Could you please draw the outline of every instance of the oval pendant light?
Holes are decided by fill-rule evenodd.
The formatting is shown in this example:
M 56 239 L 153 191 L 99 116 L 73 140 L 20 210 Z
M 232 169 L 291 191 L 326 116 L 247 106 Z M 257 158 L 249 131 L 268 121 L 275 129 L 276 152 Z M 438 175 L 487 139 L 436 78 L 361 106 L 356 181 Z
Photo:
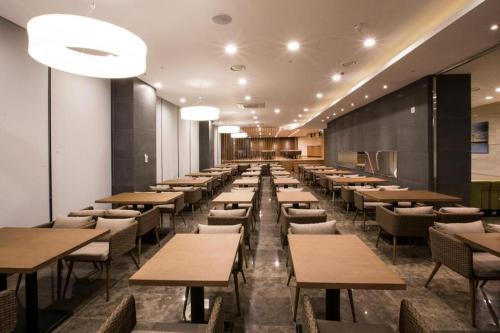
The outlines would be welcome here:
M 238 132 L 240 133 L 235 133 L 231 134 L 231 138 L 247 138 L 248 136 L 249 135 L 245 132 Z
M 185 107 L 181 108 L 181 119 L 187 120 L 200 121 L 206 121 L 215 120 L 219 119 L 219 109 L 215 107 L 209 106 L 204 106 L 201 105 L 197 106 L 193 106 Z
M 237 133 L 240 132 L 240 126 L 224 125 L 222 125 L 218 127 L 218 133 L 227 134 Z
M 147 47 L 141 38 L 125 29 L 110 23 L 87 17 L 62 14 L 48 14 L 35 17 L 28 22 L 27 27 L 29 42 L 28 52 L 32 58 L 47 66 L 63 71 L 85 76 L 104 78 L 124 78 L 137 76 L 143 74 L 146 70 L 146 61 Z

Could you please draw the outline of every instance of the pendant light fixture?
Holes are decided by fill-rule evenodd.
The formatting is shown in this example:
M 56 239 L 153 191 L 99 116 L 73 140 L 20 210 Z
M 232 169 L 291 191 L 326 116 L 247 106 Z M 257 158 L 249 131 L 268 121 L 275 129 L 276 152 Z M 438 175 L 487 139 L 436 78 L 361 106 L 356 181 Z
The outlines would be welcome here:
M 220 133 L 227 134 L 231 134 L 240 132 L 240 127 L 238 126 L 225 125 L 223 126 L 219 126 L 218 128 L 218 132 Z
M 146 72 L 146 61 L 147 47 L 143 40 L 136 35 L 125 29 L 107 22 L 83 16 L 60 14 L 48 14 L 35 17 L 28 22 L 27 27 L 29 42 L 28 52 L 33 59 L 47 66 L 63 71 L 80 75 L 101 78 L 122 78 L 138 76 Z M 91 9 L 95 8 L 96 3 L 92 2 Z
M 238 132 L 240 133 L 235 133 L 231 134 L 231 138 L 247 138 L 248 136 L 249 135 L 245 132 Z
M 215 107 L 199 105 L 200 106 L 193 106 L 185 107 L 181 108 L 181 119 L 187 120 L 198 121 L 208 121 L 215 120 L 219 119 L 219 109 Z

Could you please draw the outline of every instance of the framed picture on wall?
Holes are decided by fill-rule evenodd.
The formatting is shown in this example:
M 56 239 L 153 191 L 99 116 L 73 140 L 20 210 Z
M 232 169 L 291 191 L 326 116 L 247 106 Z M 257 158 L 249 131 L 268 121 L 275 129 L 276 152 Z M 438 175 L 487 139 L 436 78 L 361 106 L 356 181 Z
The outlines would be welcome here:
M 471 134 L 471 153 L 478 154 L 488 154 L 489 149 L 488 140 L 489 122 L 478 122 L 472 123 Z

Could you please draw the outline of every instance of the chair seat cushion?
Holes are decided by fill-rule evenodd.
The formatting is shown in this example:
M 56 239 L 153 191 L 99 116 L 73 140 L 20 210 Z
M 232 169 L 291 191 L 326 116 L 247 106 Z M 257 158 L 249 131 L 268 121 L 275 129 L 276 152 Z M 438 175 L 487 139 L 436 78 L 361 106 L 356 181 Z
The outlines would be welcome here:
M 326 215 L 326 211 L 323 209 L 303 209 L 289 208 L 288 211 L 288 215 L 291 216 L 319 216 Z
M 150 189 L 153 191 L 166 191 L 170 190 L 170 186 L 168 185 L 158 185 L 154 186 L 150 186 Z
M 395 333 L 390 326 L 386 324 L 374 324 L 356 323 L 352 323 L 336 321 L 321 320 L 317 320 L 318 329 L 320 333 L 336 332 L 337 333 L 364 333 L 368 332 L 373 333 Z
M 397 207 L 412 207 L 412 203 L 410 202 L 405 202 L 401 201 L 403 202 L 398 202 L 397 205 Z
M 141 215 L 141 212 L 137 210 L 121 209 L 108 209 L 107 211 L 106 209 L 105 217 L 120 217 L 124 218 L 131 217 L 135 217 Z
M 172 187 L 172 190 L 175 191 L 190 191 L 194 189 L 194 187 L 192 186 L 186 186 L 182 187 Z
M 434 225 L 438 230 L 448 234 L 453 235 L 463 233 L 484 233 L 485 231 L 484 227 L 481 221 L 475 221 L 477 222 L 459 223 L 445 223 L 435 222 Z
M 382 190 L 391 190 L 398 189 L 401 187 L 398 185 L 378 185 L 377 188 L 380 188 Z
M 109 242 L 93 242 L 71 253 L 67 258 L 67 259 L 76 261 L 80 260 L 85 261 L 103 261 L 107 260 L 109 253 Z
M 92 224 L 93 223 L 92 218 L 92 216 L 76 217 L 72 217 L 58 216 L 55 220 L 53 226 L 52 224 L 52 228 L 83 228 Z
M 278 187 L 277 190 L 279 192 L 299 192 L 303 191 L 303 188 L 299 187 L 286 187 L 288 188 L 282 187 Z
M 104 217 L 105 213 L 106 210 L 102 209 L 86 209 L 88 210 L 84 210 L 74 211 L 70 212 L 69 216 L 87 216 Z
M 403 208 L 396 208 L 395 207 L 394 212 L 398 214 L 411 215 L 433 214 L 433 207 L 431 206 L 423 206 L 423 207 Z
M 221 209 L 217 210 L 210 210 L 209 212 L 209 216 L 216 217 L 244 217 L 246 214 L 247 209 L 228 209 L 224 210 Z
M 500 257 L 495 256 L 489 253 L 481 252 L 473 252 L 473 268 L 475 276 L 484 277 L 500 277 Z
M 199 233 L 202 234 L 211 234 L 232 233 L 239 233 L 241 229 L 242 225 L 241 224 L 229 225 L 212 225 L 198 224 Z
M 170 210 L 168 209 L 174 210 L 175 208 L 175 204 L 163 204 L 161 205 L 157 205 L 157 207 L 161 210 Z
M 391 206 L 391 204 L 390 203 L 378 202 L 364 202 L 364 207 L 367 208 L 374 208 L 378 206 Z
M 104 241 L 109 240 L 112 235 L 123 229 L 127 227 L 135 221 L 135 218 L 128 218 L 118 219 L 114 218 L 108 219 L 99 217 L 96 224 L 96 229 L 108 229 L 110 232 L 99 239 L 100 241 Z
M 440 214 L 441 213 L 445 213 L 462 214 L 475 214 L 480 212 L 480 210 L 479 208 L 471 207 L 443 207 L 439 209 Z
M 336 220 L 329 221 L 320 223 L 310 223 L 304 224 L 290 223 L 290 230 L 292 234 L 336 234 Z
M 495 232 L 500 233 L 500 225 L 496 224 L 487 224 L 486 228 L 487 232 Z

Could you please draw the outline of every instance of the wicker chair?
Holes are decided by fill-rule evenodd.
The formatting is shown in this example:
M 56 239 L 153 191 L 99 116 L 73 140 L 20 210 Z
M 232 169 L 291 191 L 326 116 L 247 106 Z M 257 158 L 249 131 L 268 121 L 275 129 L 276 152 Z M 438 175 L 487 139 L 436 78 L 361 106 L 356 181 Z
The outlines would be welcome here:
M 163 225 L 163 214 L 171 214 L 171 226 L 174 235 L 176 232 L 176 228 L 175 219 L 176 215 L 181 217 L 185 226 L 188 226 L 182 213 L 185 207 L 184 195 L 175 199 L 174 203 L 170 204 L 165 204 L 156 206 L 160 212 L 160 224 Z
M 184 203 L 190 206 L 191 207 L 192 217 L 194 221 L 194 213 L 196 206 L 199 206 L 201 210 L 201 204 L 203 196 L 203 193 L 201 188 L 197 187 L 191 187 L 183 189 L 179 187 L 175 187 L 171 189 L 174 191 L 183 192 L 184 194 Z
M 446 212 L 446 208 L 442 207 L 439 211 L 435 211 L 436 217 L 436 222 L 447 223 L 461 223 L 474 222 L 480 220 L 482 220 L 484 213 L 479 211 L 477 212 Z M 461 207 L 458 209 L 463 208 L 467 209 L 467 207 Z
M 136 309 L 134 296 L 130 295 L 124 297 L 120 304 L 115 308 L 111 314 L 99 329 L 97 333 L 129 333 L 133 331 L 137 323 L 136 314 Z M 222 297 L 218 296 L 215 300 L 212 309 L 209 320 L 207 324 L 175 323 L 169 324 L 162 324 L 162 331 L 154 331 L 159 333 L 176 332 L 190 332 L 223 333 L 224 331 L 222 313 Z
M 287 245 L 287 232 L 290 227 L 290 223 L 304 224 L 326 222 L 327 220 L 327 214 L 324 209 L 322 213 L 318 211 L 317 212 L 321 214 L 313 215 L 305 215 L 311 209 L 296 209 L 289 207 L 285 207 L 281 206 L 281 226 L 280 231 L 282 246 Z M 304 210 L 304 214 L 295 215 L 289 213 L 299 211 Z M 291 212 L 290 209 L 295 209 Z
M 424 286 L 427 287 L 439 269 L 443 264 L 452 270 L 468 279 L 469 283 L 470 307 L 471 323 L 475 328 L 475 321 L 476 313 L 475 309 L 476 301 L 476 286 L 479 281 L 500 280 L 500 259 L 488 253 L 480 252 L 476 252 L 467 245 L 457 239 L 453 236 L 440 231 L 432 226 L 429 230 L 432 257 L 435 263 L 434 268 Z
M 435 218 L 435 214 L 411 214 L 413 215 L 400 214 L 390 210 L 382 206 L 376 206 L 376 222 L 380 227 L 376 243 L 376 247 L 378 247 L 380 237 L 383 231 L 392 236 L 393 240 L 393 249 L 392 258 L 393 264 L 396 264 L 396 259 L 397 237 L 422 237 L 428 239 L 428 228 L 433 225 Z
M 237 256 L 237 260 L 234 264 L 232 269 L 232 273 L 234 281 L 235 287 L 235 293 L 237 309 L 238 316 L 241 315 L 241 308 L 240 304 L 239 291 L 238 274 L 239 272 L 242 276 L 244 283 L 246 283 L 246 279 L 243 268 L 243 263 L 245 256 L 245 250 L 244 245 L 241 241 L 240 244 Z M 189 287 L 186 287 L 184 302 L 183 311 L 183 317 L 186 318 L 185 315 L 190 289 Z M 244 235 L 246 227 L 242 226 L 239 232 L 242 235 Z M 199 227 L 195 227 L 192 233 L 199 233 Z M 212 233 L 218 233 L 216 230 Z
M 314 315 L 314 313 L 309 295 L 303 295 L 303 309 L 304 313 L 303 326 L 303 333 L 335 332 L 353 333 L 360 332 L 389 333 L 393 333 L 394 332 L 390 326 L 386 324 L 349 323 L 337 321 L 317 320 Z M 407 300 L 403 299 L 401 303 L 399 322 L 399 328 L 398 332 L 403 333 L 431 333 L 431 330 L 428 326 L 425 319 L 421 316 L 413 305 Z
M 354 224 L 358 213 L 362 212 L 363 216 L 363 231 L 366 231 L 366 219 L 367 213 L 374 213 L 377 206 L 391 206 L 391 204 L 379 202 L 370 202 L 365 200 L 365 196 L 363 195 L 363 191 L 370 191 L 373 189 L 367 189 L 363 190 L 354 191 L 353 195 L 354 199 L 354 207 L 356 210 L 352 221 Z
M 137 221 L 137 233 L 136 237 L 137 245 L 137 258 L 139 266 L 142 254 L 142 237 L 148 233 L 154 231 L 158 247 L 160 247 L 160 240 L 158 231 L 161 217 L 161 213 L 159 207 L 154 207 L 151 209 L 142 213 L 138 211 L 129 211 L 130 213 L 137 212 L 139 215 L 130 214 L 132 215 L 125 215 L 120 213 L 120 210 L 127 211 L 128 206 L 124 206 L 118 209 L 107 210 L 105 214 L 105 218 L 112 219 L 117 219 L 132 217 Z
M 346 218 L 349 214 L 349 211 L 351 207 L 354 203 L 354 190 L 349 188 L 345 186 L 342 186 L 341 189 L 341 197 L 344 202 L 344 203 L 346 206 Z
M 64 260 L 69 261 L 69 266 L 62 297 L 65 297 L 66 292 L 73 268 L 75 262 L 89 262 L 105 264 L 106 268 L 106 301 L 109 301 L 110 275 L 110 267 L 113 260 L 127 253 L 128 253 L 138 269 L 139 265 L 132 252 L 136 245 L 137 223 L 133 218 L 129 219 L 125 219 L 115 222 L 108 219 L 99 218 L 97 222 L 96 228 L 109 228 L 111 232 L 98 241 L 93 242 L 79 249 L 65 257 Z
M 252 207 L 242 208 L 242 209 L 246 209 L 245 215 L 241 216 L 214 216 L 213 211 L 209 211 L 207 218 L 208 225 L 234 225 L 239 224 L 243 225 L 245 231 L 244 238 L 245 246 L 246 244 L 251 252 L 250 231 L 250 227 L 252 227 Z
M 6 290 L 1 292 L 0 293 L 0 333 L 9 333 L 13 332 L 16 326 L 17 322 L 17 301 L 16 296 L 14 291 L 10 290 Z

